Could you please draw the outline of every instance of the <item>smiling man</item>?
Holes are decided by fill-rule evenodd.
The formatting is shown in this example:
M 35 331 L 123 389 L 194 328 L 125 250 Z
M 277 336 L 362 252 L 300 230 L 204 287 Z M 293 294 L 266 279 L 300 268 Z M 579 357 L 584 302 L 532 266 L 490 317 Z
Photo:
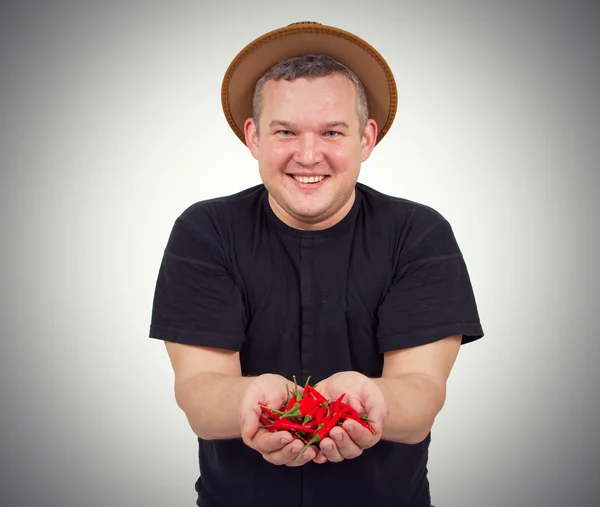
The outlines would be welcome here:
M 427 461 L 432 426 L 446 399 L 446 384 L 461 345 L 481 338 L 483 333 L 467 269 L 449 223 L 434 208 L 382 193 L 357 182 L 361 166 L 391 127 L 396 109 L 396 85 L 387 63 L 372 46 L 351 33 L 316 23 L 298 23 L 267 33 L 246 46 L 231 63 L 223 80 L 222 101 L 227 122 L 257 161 L 262 184 L 232 195 L 194 203 L 179 216 L 171 232 L 156 283 L 150 336 L 165 341 L 175 374 L 175 397 L 198 438 L 200 475 L 196 483 L 198 507 L 223 507 L 281 505 L 296 507 L 317 505 L 399 507 L 431 507 Z M 344 394 L 346 402 L 372 420 L 373 433 L 349 419 L 295 460 L 303 445 L 286 431 L 272 433 L 259 426 L 260 403 L 279 407 L 285 400 L 295 375 L 302 385 L 309 378 L 329 400 Z
M 374 120 L 366 118 L 366 104 L 359 101 L 359 81 L 353 82 L 350 71 L 329 57 L 308 55 L 281 63 L 269 71 L 258 84 L 254 116 L 245 122 L 246 141 L 251 152 L 258 161 L 261 178 L 269 194 L 269 202 L 277 217 L 287 224 L 298 229 L 312 230 L 325 229 L 339 222 L 350 210 L 354 202 L 355 188 L 361 165 L 369 156 L 375 144 L 377 129 Z M 294 77 L 304 69 L 313 69 L 313 76 Z M 314 77 L 314 69 L 322 69 L 323 76 Z

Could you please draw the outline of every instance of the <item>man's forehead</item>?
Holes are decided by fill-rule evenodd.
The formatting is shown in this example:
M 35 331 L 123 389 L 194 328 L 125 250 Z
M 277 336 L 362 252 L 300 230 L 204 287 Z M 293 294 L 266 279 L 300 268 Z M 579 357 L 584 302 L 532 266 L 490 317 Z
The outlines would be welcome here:
M 357 94 L 353 83 L 348 80 L 348 85 L 327 81 L 327 77 L 320 77 L 316 78 L 298 78 L 290 81 L 282 79 L 266 82 L 262 90 L 262 97 L 263 109 L 270 109 L 285 110 L 294 108 L 298 102 L 308 109 L 330 108 L 339 109 L 347 107 L 353 107 L 356 103 Z
M 263 100 L 268 99 L 279 93 L 285 93 L 291 91 L 299 91 L 304 90 L 311 94 L 316 99 L 319 97 L 340 97 L 347 92 L 352 101 L 357 97 L 357 91 L 355 86 L 350 79 L 343 75 L 337 73 L 325 76 L 311 77 L 304 76 L 291 79 L 278 78 L 269 80 L 264 83 L 261 92 Z

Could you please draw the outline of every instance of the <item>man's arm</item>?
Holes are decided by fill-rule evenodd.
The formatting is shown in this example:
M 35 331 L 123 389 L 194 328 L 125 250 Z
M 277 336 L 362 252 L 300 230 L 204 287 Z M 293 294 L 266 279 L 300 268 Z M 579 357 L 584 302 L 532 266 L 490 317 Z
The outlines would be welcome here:
M 254 379 L 241 376 L 239 353 L 232 351 L 165 342 L 175 375 L 175 395 L 178 406 L 183 410 L 194 433 L 202 439 L 215 439 L 238 438 L 242 435 L 238 413 L 243 393 Z
M 315 449 L 308 449 L 303 456 L 303 460 L 296 462 L 296 456 L 304 444 L 292 439 L 292 435 L 287 432 L 271 433 L 264 429 L 259 429 L 260 401 L 277 406 L 283 403 L 288 393 L 294 386 L 290 381 L 281 376 L 273 374 L 264 374 L 257 377 L 241 377 L 239 353 L 225 350 L 165 342 L 175 373 L 175 394 L 178 405 L 184 412 L 194 433 L 202 439 L 209 440 L 241 438 L 246 445 L 262 454 L 263 458 L 275 465 L 301 466 L 311 461 L 316 455 Z
M 428 344 L 407 349 L 387 352 L 384 357 L 384 365 L 381 378 L 373 379 L 383 394 L 388 410 L 385 418 L 382 439 L 409 444 L 415 444 L 424 440 L 432 428 L 435 418 L 442 408 L 446 397 L 446 383 L 457 356 L 463 335 L 456 335 Z

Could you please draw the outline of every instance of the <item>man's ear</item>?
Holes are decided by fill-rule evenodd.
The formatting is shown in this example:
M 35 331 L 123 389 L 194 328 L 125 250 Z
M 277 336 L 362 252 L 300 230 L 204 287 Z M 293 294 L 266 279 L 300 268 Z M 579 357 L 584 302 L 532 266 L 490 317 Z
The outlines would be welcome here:
M 259 138 L 258 133 L 254 119 L 251 117 L 246 120 L 244 126 L 245 142 L 251 153 L 254 158 L 258 160 L 258 146 Z
M 376 122 L 372 119 L 368 119 L 362 138 L 361 146 L 362 154 L 362 162 L 366 161 L 369 158 L 372 151 L 376 144 L 378 128 Z

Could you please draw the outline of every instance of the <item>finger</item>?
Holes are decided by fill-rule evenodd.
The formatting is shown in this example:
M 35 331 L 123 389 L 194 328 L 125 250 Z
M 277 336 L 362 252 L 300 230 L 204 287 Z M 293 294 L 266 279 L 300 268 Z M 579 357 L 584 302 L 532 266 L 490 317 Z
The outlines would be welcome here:
M 348 440 L 352 441 L 355 445 L 361 449 L 365 449 L 373 446 L 378 441 L 378 437 L 369 430 L 357 422 L 352 420 L 345 420 L 342 427 L 348 437 Z
M 256 401 L 256 397 L 252 396 L 245 396 L 241 404 L 239 412 L 239 418 L 242 438 L 246 438 L 247 439 L 252 438 L 257 431 L 259 426 L 259 420 L 262 410 Z
M 383 425 L 383 412 L 379 406 L 374 406 L 368 413 L 368 417 L 371 422 L 369 422 L 370 426 L 374 429 L 376 433 L 381 433 Z
M 318 452 L 318 448 L 316 446 L 312 445 L 303 452 L 304 444 L 297 453 L 297 449 L 294 449 L 293 452 L 294 456 L 292 460 L 286 463 L 287 466 L 292 467 L 296 467 L 301 466 L 313 460 L 316 456 Z M 303 453 L 300 455 L 301 451 Z
M 268 454 L 280 451 L 293 441 L 292 435 L 286 431 L 270 432 L 264 429 L 260 429 L 253 438 L 250 439 L 249 445 L 262 454 Z
M 276 465 L 301 466 L 315 457 L 316 452 L 312 446 L 306 450 L 297 462 L 296 459 L 303 448 L 304 444 L 301 441 L 295 440 L 294 441 L 280 449 L 273 452 L 263 454 L 263 458 L 269 462 Z
M 240 412 L 240 416 L 241 434 L 243 440 L 247 445 L 251 439 L 255 437 L 259 428 L 259 424 L 260 410 L 257 406 L 258 410 L 253 409 L 247 409 Z
M 327 437 L 322 440 L 319 447 L 328 461 L 336 463 L 340 462 L 344 460 L 344 458 L 339 451 L 335 441 L 331 437 Z
M 372 392 L 365 402 L 365 410 L 370 420 L 369 424 L 378 432 L 381 433 L 387 411 L 386 403 L 380 390 Z
M 342 426 L 342 428 L 336 427 L 330 433 L 330 437 L 335 443 L 335 452 L 332 451 L 334 457 L 338 460 L 338 454 L 343 459 L 352 459 L 362 455 L 362 448 L 355 442 L 352 439 Z M 332 460 L 328 453 L 328 459 Z
M 316 456 L 313 460 L 316 464 L 323 464 L 327 462 L 328 461 L 327 457 L 323 451 L 322 449 L 319 449 Z
M 363 404 L 359 398 L 353 397 L 348 400 L 348 404 L 353 408 L 360 414 L 364 413 L 366 412 L 364 404 Z

